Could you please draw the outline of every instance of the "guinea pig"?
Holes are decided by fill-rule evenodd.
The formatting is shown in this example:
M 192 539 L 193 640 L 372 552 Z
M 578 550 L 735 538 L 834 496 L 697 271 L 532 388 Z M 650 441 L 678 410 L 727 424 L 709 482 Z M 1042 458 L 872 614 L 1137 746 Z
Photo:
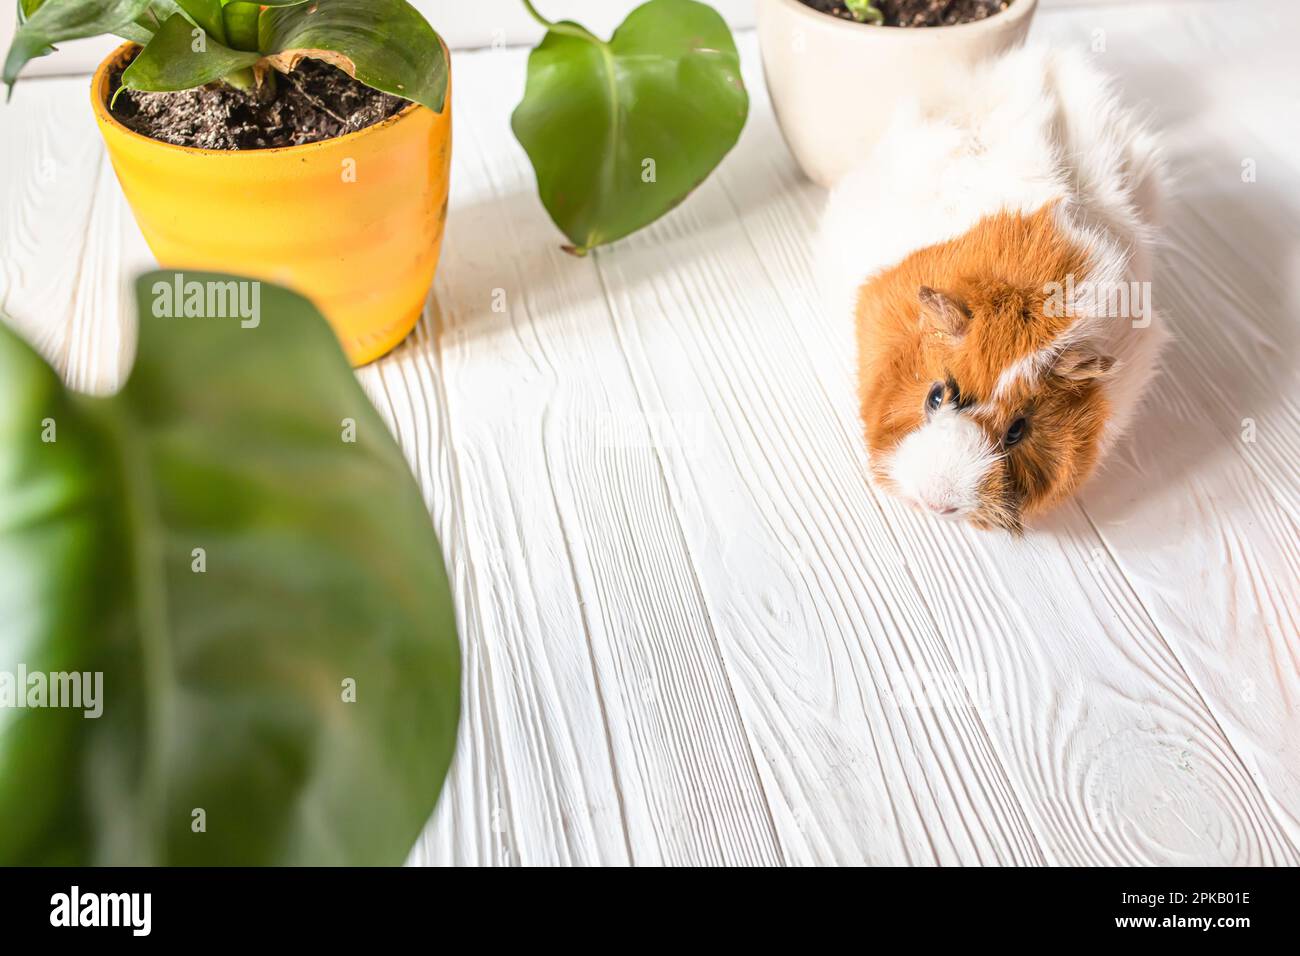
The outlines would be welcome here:
M 1152 249 L 1165 173 L 1156 140 L 1083 56 L 1029 47 L 976 67 L 949 67 L 926 105 L 902 103 L 882 138 L 830 192 L 815 247 L 831 307 L 856 323 L 859 400 L 871 478 L 878 487 L 931 515 L 1020 533 L 1025 521 L 1076 493 L 1128 426 L 1154 371 L 1167 332 L 1150 302 Z

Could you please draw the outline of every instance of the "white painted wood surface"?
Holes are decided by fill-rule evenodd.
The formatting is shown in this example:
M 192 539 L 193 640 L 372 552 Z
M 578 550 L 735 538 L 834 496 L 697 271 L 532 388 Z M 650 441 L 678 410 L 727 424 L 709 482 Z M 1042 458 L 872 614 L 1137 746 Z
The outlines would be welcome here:
M 688 203 L 648 231 L 582 261 L 567 256 L 536 198 L 527 161 L 508 129 L 526 51 L 490 51 L 456 56 L 454 195 L 443 260 L 425 320 L 409 343 L 359 375 L 407 453 L 443 542 L 461 615 L 466 700 L 459 753 L 438 811 L 410 857 L 419 864 L 739 863 L 1294 864 L 1300 861 L 1300 358 L 1300 116 L 1295 109 L 1300 3 L 1182 1 L 1045 8 L 1035 34 L 1105 48 L 1098 56 L 1165 130 L 1178 183 L 1155 295 L 1178 333 L 1161 385 L 1130 442 L 1078 499 L 1017 540 L 930 522 L 869 489 L 855 414 L 850 323 L 815 307 L 807 241 L 822 194 L 799 178 L 770 115 L 753 37 L 741 37 L 753 110 L 741 145 Z M 130 365 L 129 276 L 152 264 L 90 122 L 84 79 L 28 82 L 0 114 L 0 298 L 18 326 L 82 389 L 113 389 Z M 494 290 L 505 290 L 508 312 L 492 312 Z

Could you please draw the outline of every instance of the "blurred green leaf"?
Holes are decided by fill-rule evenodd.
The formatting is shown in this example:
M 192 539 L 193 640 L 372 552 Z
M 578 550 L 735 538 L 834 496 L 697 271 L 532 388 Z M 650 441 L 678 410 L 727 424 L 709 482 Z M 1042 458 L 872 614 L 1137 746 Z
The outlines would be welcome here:
M 23 67 L 32 59 L 53 51 L 53 44 L 61 41 L 121 32 L 129 27 L 150 6 L 150 0 L 47 0 L 38 6 L 26 4 L 21 8 L 25 17 L 18 27 L 4 63 L 3 80 L 11 89 Z
M 420 13 L 405 0 L 331 0 L 327 2 L 269 9 L 262 13 L 258 47 L 263 53 L 273 55 L 276 68 L 289 70 L 303 54 L 328 60 L 366 85 L 422 104 L 436 112 L 443 111 L 448 83 L 447 56 L 439 37 Z
M 122 393 L 106 399 L 73 395 L 23 342 L 0 324 L 0 678 L 20 672 L 103 672 L 101 717 L 87 720 L 80 709 L 0 708 L 0 863 L 201 864 L 394 864 L 402 862 L 432 810 L 452 755 L 458 714 L 459 658 L 449 586 L 425 504 L 400 451 L 366 398 L 326 323 L 306 299 L 261 283 L 259 324 L 246 328 L 239 319 L 158 317 L 153 313 L 176 274 L 152 273 L 137 282 L 141 329 L 136 367 Z M 224 286 L 230 277 L 194 273 L 185 280 Z M 197 808 L 205 812 L 206 833 L 191 830 Z M 355 681 L 355 702 L 344 701 L 344 681 Z
M 712 8 L 692 0 L 652 0 L 632 11 L 607 44 L 572 22 L 554 24 L 529 59 L 526 92 L 511 122 L 534 167 L 543 204 L 578 252 L 619 239 L 653 222 L 682 201 L 713 170 L 738 139 L 748 112 L 748 97 L 741 78 L 737 51 L 725 22 Z
M 883 24 L 884 20 L 883 14 L 873 4 L 873 0 L 844 0 L 844 5 L 854 19 L 860 22 L 871 22 L 877 24 Z

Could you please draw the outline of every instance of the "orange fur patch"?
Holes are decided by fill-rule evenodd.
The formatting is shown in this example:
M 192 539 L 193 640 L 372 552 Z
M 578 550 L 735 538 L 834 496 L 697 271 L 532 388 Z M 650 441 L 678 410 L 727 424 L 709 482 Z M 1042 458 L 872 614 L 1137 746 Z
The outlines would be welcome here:
M 1109 360 L 1072 346 L 1053 372 L 1017 381 L 995 398 L 995 390 L 1004 370 L 1051 344 L 1076 321 L 1072 315 L 1047 315 L 1048 284 L 1087 280 L 1088 257 L 1057 225 L 1054 204 L 1028 215 L 1005 212 L 986 217 L 961 237 L 916 251 L 895 266 L 869 279 L 860 289 L 856 312 L 860 376 L 861 413 L 875 478 L 889 488 L 884 462 L 903 437 L 925 423 L 924 399 L 934 384 L 955 379 L 966 414 L 981 424 L 996 448 L 1017 417 L 1028 420 L 1023 440 L 1005 451 L 1001 466 L 981 490 L 981 508 L 972 518 L 975 524 L 1019 529 L 1021 517 L 1048 508 L 1073 492 L 1093 468 L 1108 409 L 1100 384 L 1110 366 Z M 951 313 L 936 319 L 936 301 L 958 303 L 969 315 L 960 335 L 951 334 Z M 928 287 L 942 294 L 938 299 L 921 289 Z

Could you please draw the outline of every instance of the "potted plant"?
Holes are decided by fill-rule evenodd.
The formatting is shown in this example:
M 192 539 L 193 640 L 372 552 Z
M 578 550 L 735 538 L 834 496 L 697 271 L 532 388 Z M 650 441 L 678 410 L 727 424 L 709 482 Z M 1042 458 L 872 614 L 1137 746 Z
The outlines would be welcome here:
M 828 187 L 863 157 L 891 117 L 884 104 L 886 92 L 914 96 L 924 105 L 943 69 L 949 64 L 974 62 L 1023 43 L 1038 0 L 758 0 L 758 29 L 767 85 L 780 128 L 799 165 L 813 181 Z
M 63 40 L 112 33 L 129 41 L 104 60 L 92 82 L 91 105 L 124 192 L 155 258 L 166 268 L 221 271 L 279 282 L 306 294 L 327 316 L 354 365 L 374 359 L 400 342 L 419 319 L 437 263 L 447 207 L 451 136 L 448 51 L 439 36 L 406 0 L 18 0 L 19 26 L 3 69 L 10 87 L 25 64 Z M 544 205 L 578 254 L 641 228 L 674 207 L 713 169 L 738 138 L 749 106 L 732 37 L 718 13 L 696 0 L 652 0 L 635 9 L 608 42 L 572 22 L 551 22 L 522 0 L 548 33 L 529 60 L 527 91 L 512 120 L 535 168 Z
M 61 40 L 113 32 L 130 41 L 105 59 L 92 80 L 92 108 L 125 195 L 155 256 L 167 268 L 230 272 L 287 284 L 307 294 L 325 313 L 354 365 L 371 360 L 397 344 L 417 322 L 437 263 L 448 189 L 450 142 L 447 51 L 434 31 L 406 0 L 275 0 L 262 4 L 214 0 L 20 0 L 18 30 L 5 63 L 4 78 L 11 85 L 26 62 Z M 335 67 L 315 85 L 293 71 L 305 57 L 324 59 Z M 254 132 L 244 142 L 213 129 L 238 109 Z M 272 129 L 276 110 L 283 120 L 281 130 Z M 311 125 L 310 136 L 288 127 Z M 185 136 L 198 129 L 199 142 Z

